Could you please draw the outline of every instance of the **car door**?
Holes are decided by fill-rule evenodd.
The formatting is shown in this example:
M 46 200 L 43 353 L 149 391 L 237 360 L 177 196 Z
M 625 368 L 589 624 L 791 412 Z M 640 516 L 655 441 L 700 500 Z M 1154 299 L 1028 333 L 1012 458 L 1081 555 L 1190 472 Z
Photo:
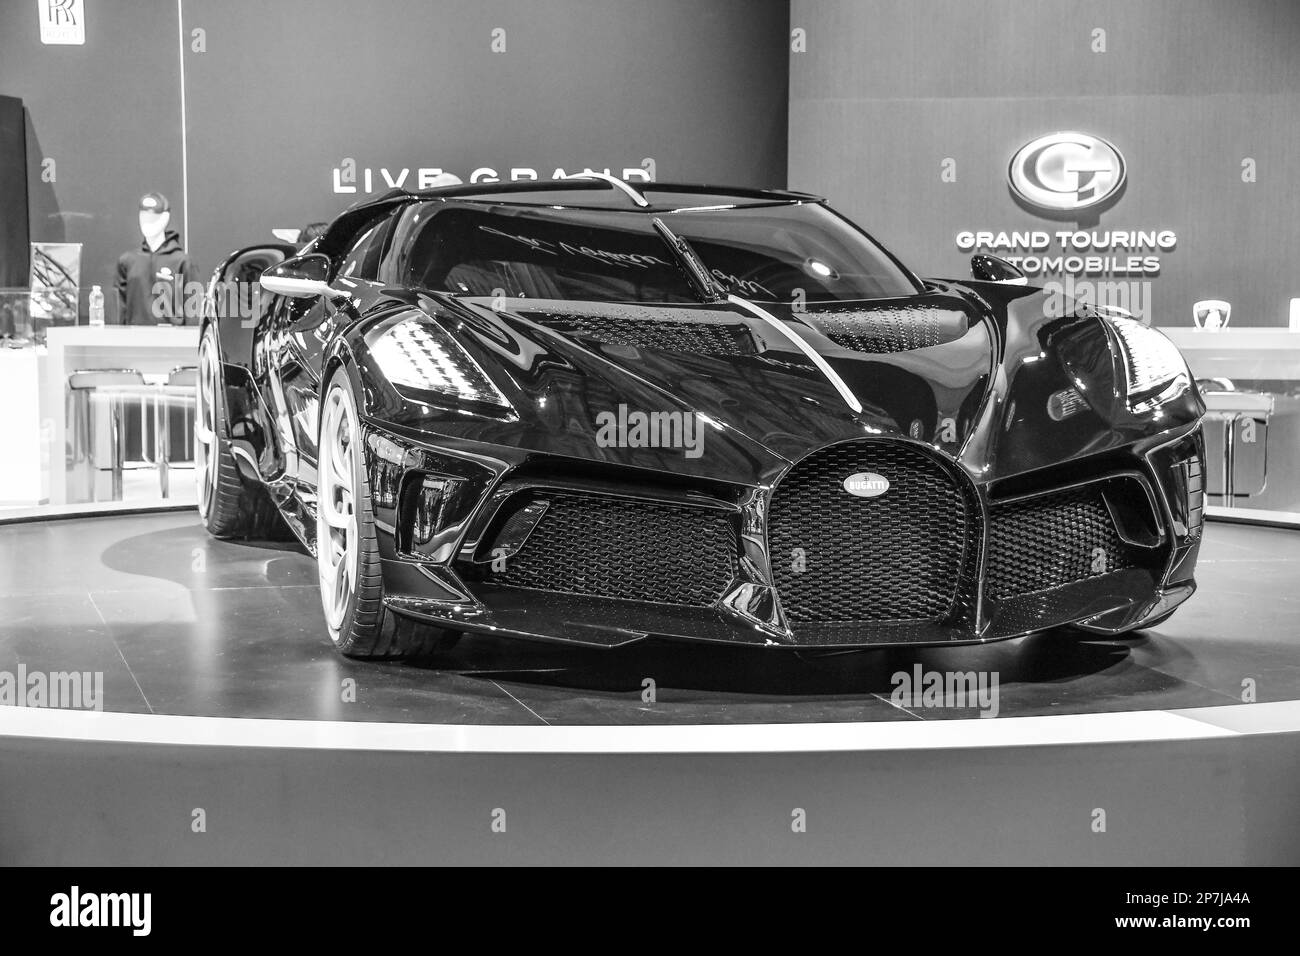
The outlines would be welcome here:
M 286 453 L 286 470 L 308 485 L 315 486 L 319 421 L 319 399 L 324 354 L 330 339 L 359 316 L 351 300 L 332 302 L 323 297 L 287 299 L 276 324 L 270 378 L 278 410 L 277 425 Z M 379 263 L 392 231 L 393 217 L 390 210 L 364 226 L 339 260 L 339 265 L 331 284 L 359 299 L 370 297 L 357 294 L 363 289 L 370 293 L 379 286 L 377 279 Z

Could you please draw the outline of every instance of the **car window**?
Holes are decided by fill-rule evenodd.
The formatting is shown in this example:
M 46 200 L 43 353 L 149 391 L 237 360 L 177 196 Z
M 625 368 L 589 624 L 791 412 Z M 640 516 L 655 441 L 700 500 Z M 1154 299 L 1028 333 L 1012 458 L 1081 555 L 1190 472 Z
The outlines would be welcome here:
M 338 275 L 373 281 L 378 279 L 380 262 L 388 239 L 392 232 L 393 216 L 387 215 L 363 231 L 343 258 Z

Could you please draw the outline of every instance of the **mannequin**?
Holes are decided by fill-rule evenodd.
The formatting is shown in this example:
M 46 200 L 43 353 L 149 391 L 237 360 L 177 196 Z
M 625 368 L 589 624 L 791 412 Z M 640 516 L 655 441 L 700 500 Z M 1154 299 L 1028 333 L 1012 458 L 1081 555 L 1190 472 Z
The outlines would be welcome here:
M 186 314 L 186 282 L 195 272 L 176 232 L 170 229 L 170 204 L 162 193 L 150 192 L 141 197 L 138 215 L 141 243 L 139 249 L 124 253 L 118 260 L 116 286 L 118 295 L 121 324 L 197 324 L 199 316 Z
M 142 208 L 138 217 L 141 231 L 146 243 L 152 252 L 157 252 L 165 240 L 167 228 L 170 222 L 170 209 L 164 209 L 158 213 Z

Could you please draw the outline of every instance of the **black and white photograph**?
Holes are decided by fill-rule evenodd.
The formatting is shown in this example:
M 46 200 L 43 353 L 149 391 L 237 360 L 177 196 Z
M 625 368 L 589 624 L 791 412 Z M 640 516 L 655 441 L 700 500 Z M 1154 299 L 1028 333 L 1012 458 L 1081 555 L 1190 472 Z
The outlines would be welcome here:
M 1116 870 L 1064 904 L 1071 919 L 1116 933 L 1173 927 L 1229 940 L 1260 926 L 1243 871 L 1300 864 L 1300 1 L 1276 0 L 0 0 L 0 866 L 43 867 L 52 886 L 21 919 L 43 926 L 149 936 L 169 911 L 127 876 L 176 867 L 672 866 L 1095 867 Z

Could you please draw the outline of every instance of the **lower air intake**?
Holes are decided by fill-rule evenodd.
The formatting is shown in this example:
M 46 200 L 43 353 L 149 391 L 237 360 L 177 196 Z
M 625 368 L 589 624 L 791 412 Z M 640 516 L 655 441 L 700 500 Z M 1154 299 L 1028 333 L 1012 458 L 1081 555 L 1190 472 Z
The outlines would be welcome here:
M 1048 590 L 1119 570 L 1140 566 L 1144 562 L 1138 550 L 1120 539 L 1103 498 L 1101 484 L 1093 484 L 1007 503 L 995 504 L 990 508 L 990 534 L 985 593 L 996 600 Z
M 579 595 L 700 607 L 711 606 L 722 596 L 736 571 L 738 542 L 728 515 L 714 510 L 569 493 L 538 495 L 550 504 L 516 556 L 507 559 L 505 571 L 487 571 L 484 579 L 492 583 Z

